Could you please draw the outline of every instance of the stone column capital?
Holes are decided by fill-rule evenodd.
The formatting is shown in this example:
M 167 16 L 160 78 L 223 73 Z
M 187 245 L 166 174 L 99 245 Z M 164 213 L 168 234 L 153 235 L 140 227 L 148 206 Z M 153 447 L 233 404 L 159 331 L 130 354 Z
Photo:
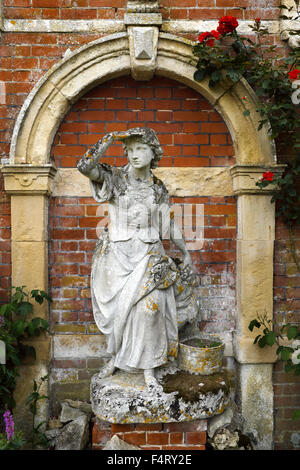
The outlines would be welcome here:
M 17 195 L 25 194 L 30 195 L 39 194 L 50 195 L 52 188 L 52 182 L 57 171 L 56 167 L 50 164 L 39 166 L 27 165 L 24 164 L 20 165 L 7 165 L 0 168 L 4 178 L 4 189 L 8 194 Z
M 238 165 L 238 164 L 231 167 L 230 172 L 233 179 L 233 188 L 234 194 L 239 195 L 247 194 L 268 195 L 274 191 L 275 187 L 267 187 L 262 189 L 255 185 L 262 176 L 264 172 L 272 172 L 275 174 L 280 174 L 284 171 L 285 165 Z

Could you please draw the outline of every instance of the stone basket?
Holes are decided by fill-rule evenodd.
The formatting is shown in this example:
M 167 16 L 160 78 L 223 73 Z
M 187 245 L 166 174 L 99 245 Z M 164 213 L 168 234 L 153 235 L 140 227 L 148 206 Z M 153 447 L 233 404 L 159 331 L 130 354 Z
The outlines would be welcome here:
M 186 371 L 192 374 L 201 375 L 210 375 L 220 371 L 222 367 L 223 357 L 225 346 L 221 338 L 214 334 L 204 333 L 196 333 L 198 334 L 179 343 L 179 353 L 178 364 L 181 370 Z M 199 342 L 208 342 L 208 346 L 202 347 L 195 346 Z M 217 342 L 221 345 L 210 347 L 209 345 Z

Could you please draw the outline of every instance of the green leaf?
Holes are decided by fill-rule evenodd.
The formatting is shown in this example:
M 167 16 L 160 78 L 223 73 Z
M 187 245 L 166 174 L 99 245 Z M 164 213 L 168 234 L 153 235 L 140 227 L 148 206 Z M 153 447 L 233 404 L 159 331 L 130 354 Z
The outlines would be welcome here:
M 25 328 L 25 321 L 23 320 L 17 320 L 19 321 L 15 321 L 12 325 L 12 331 L 17 337 L 23 335 Z
M 41 318 L 37 317 L 36 317 L 32 319 L 32 324 L 34 328 L 35 328 L 39 327 L 41 320 Z
M 297 336 L 298 332 L 298 328 L 294 326 L 290 326 L 287 331 L 287 336 L 289 340 L 293 339 Z
M 261 324 L 258 320 L 255 319 L 251 321 L 248 327 L 249 330 L 252 331 L 253 331 L 254 327 L 260 328 Z
M 262 335 L 260 335 L 256 336 L 256 337 L 253 344 L 256 344 L 258 340 L 261 336 Z
M 276 336 L 274 332 L 272 331 L 266 334 L 266 344 L 270 346 L 273 346 L 276 340 Z
M 259 347 L 262 348 L 266 345 L 266 336 L 264 336 L 260 338 L 258 342 Z
M 194 74 L 194 80 L 198 81 L 199 82 L 201 81 L 206 77 L 207 73 L 205 69 L 199 69 L 201 70 L 197 70 Z
M 29 335 L 32 336 L 34 335 L 34 332 L 35 330 L 33 325 L 31 321 L 30 323 L 28 323 L 27 327 Z
M 287 347 L 283 347 L 283 349 L 282 349 L 280 354 L 281 358 L 281 360 L 286 361 L 290 358 L 290 355 L 293 350 L 293 349 Z
M 250 114 L 250 109 L 249 111 L 248 109 L 244 111 L 243 114 L 245 117 L 249 116 Z
M 29 315 L 30 314 L 32 314 L 33 310 L 33 305 L 29 302 L 23 302 L 19 304 L 18 309 L 21 315 L 25 317 Z
M 292 418 L 294 420 L 296 420 L 300 418 L 300 409 L 298 410 L 297 410 L 293 413 Z
M 5 316 L 8 311 L 10 310 L 9 307 L 10 307 L 9 304 L 3 304 L 0 308 L 0 314 L 1 316 Z
M 285 370 L 287 373 L 293 370 L 294 369 L 294 365 L 290 359 L 289 358 L 285 366 Z
M 39 394 L 36 392 L 32 392 L 27 398 L 25 402 L 26 406 L 27 405 L 32 402 L 33 402 L 37 399 Z

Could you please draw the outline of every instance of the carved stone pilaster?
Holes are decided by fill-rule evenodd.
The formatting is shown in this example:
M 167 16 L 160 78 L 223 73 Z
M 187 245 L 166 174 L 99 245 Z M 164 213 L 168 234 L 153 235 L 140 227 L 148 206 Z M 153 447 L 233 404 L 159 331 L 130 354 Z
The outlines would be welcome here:
M 275 174 L 281 174 L 286 166 L 284 165 L 260 166 L 234 165 L 230 170 L 231 175 L 233 179 L 233 188 L 234 194 L 238 195 L 245 194 L 270 194 L 275 188 L 269 186 L 263 189 L 259 188 L 256 184 L 262 176 L 264 172 L 272 172 Z
M 27 165 L 7 165 L 2 168 L 1 171 L 4 177 L 5 191 L 9 194 L 40 194 L 51 195 L 51 190 L 52 182 L 56 173 L 57 169 L 51 165 L 41 166 L 43 167 Z

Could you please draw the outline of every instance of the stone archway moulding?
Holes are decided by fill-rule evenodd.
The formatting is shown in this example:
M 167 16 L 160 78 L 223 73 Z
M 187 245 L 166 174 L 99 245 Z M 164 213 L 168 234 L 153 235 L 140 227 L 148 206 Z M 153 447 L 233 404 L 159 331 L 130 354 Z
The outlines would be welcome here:
M 54 135 L 63 117 L 72 105 L 76 101 L 91 88 L 103 82 L 119 76 L 131 74 L 131 66 L 128 33 L 118 33 L 89 43 L 70 54 L 59 62 L 44 75 L 28 96 L 17 119 L 11 143 L 10 164 L 44 165 L 50 162 L 50 151 Z M 192 42 L 166 33 L 160 33 L 159 37 L 155 70 L 156 74 L 168 77 L 181 82 L 194 89 L 205 97 L 223 117 L 231 133 L 234 143 L 237 161 L 241 165 L 271 165 L 275 163 L 274 152 L 266 128 L 257 134 L 258 120 L 255 95 L 244 79 L 233 86 L 229 81 L 211 91 L 208 86 L 208 80 L 199 83 L 192 80 L 196 62 L 192 52 Z M 246 117 L 242 114 L 246 109 L 250 109 L 250 115 Z M 246 95 L 247 105 L 243 99 Z
M 236 332 L 233 344 L 234 355 L 239 365 L 240 400 L 242 413 L 249 424 L 249 429 L 254 430 L 261 436 L 262 448 L 271 448 L 273 421 L 272 366 L 275 357 L 273 352 L 265 353 L 263 358 L 252 344 L 253 338 L 247 327 L 250 319 L 255 317 L 257 312 L 267 311 L 272 317 L 273 285 L 274 206 L 270 204 L 270 192 L 258 190 L 254 183 L 267 168 L 280 172 L 280 167 L 276 165 L 274 147 L 268 136 L 267 128 L 257 131 L 259 120 L 256 110 L 256 96 L 245 80 L 234 85 L 229 81 L 211 91 L 206 80 L 200 83 L 194 82 L 195 59 L 192 53 L 192 41 L 161 32 L 158 36 L 157 53 L 154 69 L 155 73 L 178 81 L 192 88 L 205 97 L 222 116 L 231 134 L 234 145 L 237 164 L 231 170 L 234 192 L 238 197 L 237 284 L 237 319 Z M 12 285 L 26 285 L 30 288 L 47 289 L 47 269 L 48 265 L 47 248 L 47 197 L 51 192 L 51 183 L 57 171 L 50 160 L 51 145 L 56 132 L 64 116 L 73 104 L 90 89 L 107 80 L 132 73 L 129 34 L 117 33 L 92 42 L 71 53 L 49 70 L 30 93 L 21 110 L 15 125 L 11 146 L 10 159 L 2 169 L 5 180 L 5 189 L 11 195 L 12 215 Z M 50 355 L 50 343 L 48 339 L 41 339 L 36 342 L 38 362 L 22 371 L 20 383 L 29 382 L 28 377 L 36 378 L 48 366 Z M 22 386 L 17 399 L 19 406 L 19 415 L 23 416 L 24 401 L 21 396 L 27 397 Z M 253 402 L 263 405 L 257 413 L 253 413 Z M 247 107 L 251 111 L 249 116 L 243 114 Z M 133 77 L 138 77 L 139 70 L 134 70 Z M 47 315 L 46 308 L 41 314 Z M 252 384 L 250 395 L 248 387 Z

